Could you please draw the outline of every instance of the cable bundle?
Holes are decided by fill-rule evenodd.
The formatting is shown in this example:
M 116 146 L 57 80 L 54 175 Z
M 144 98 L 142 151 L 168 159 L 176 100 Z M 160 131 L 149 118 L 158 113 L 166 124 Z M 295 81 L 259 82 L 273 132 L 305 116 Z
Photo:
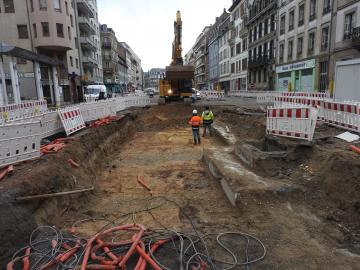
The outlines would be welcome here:
M 232 232 L 214 233 L 202 235 L 196 230 L 193 223 L 186 213 L 182 212 L 189 220 L 195 233 L 184 233 L 170 230 L 166 228 L 155 230 L 149 229 L 141 224 L 125 222 L 135 213 L 131 212 L 123 215 L 115 220 L 111 221 L 98 232 L 88 239 L 75 235 L 76 227 L 81 223 L 95 220 L 89 219 L 76 222 L 69 232 L 62 232 L 50 226 L 40 226 L 32 232 L 28 245 L 16 252 L 7 266 L 7 270 L 43 270 L 52 269 L 63 270 L 67 269 L 90 270 L 111 270 L 124 269 L 143 270 L 147 269 L 164 270 L 204 270 L 208 269 L 221 270 L 230 270 L 240 266 L 249 270 L 249 266 L 263 260 L 266 254 L 266 249 L 262 242 L 253 236 L 238 232 Z M 161 206 L 162 204 L 150 209 L 148 205 L 145 209 L 139 211 L 149 212 L 155 220 L 150 210 Z M 161 198 L 168 202 L 178 205 L 178 204 L 165 198 Z M 214 256 L 220 257 L 219 252 L 223 255 L 220 260 Z

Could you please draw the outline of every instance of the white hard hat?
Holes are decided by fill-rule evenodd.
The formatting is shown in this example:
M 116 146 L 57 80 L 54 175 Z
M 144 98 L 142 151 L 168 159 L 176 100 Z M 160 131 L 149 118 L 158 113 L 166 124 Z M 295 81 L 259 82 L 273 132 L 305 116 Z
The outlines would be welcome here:
M 194 109 L 192 113 L 195 114 L 197 114 L 198 113 L 196 109 Z

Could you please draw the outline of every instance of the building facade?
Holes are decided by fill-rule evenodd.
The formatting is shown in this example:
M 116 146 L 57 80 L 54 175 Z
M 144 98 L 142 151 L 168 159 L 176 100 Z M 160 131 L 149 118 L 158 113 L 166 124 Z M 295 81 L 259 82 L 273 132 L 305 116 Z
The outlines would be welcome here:
M 226 20 L 220 24 L 219 29 L 219 81 L 220 89 L 226 92 L 230 91 L 230 82 L 231 78 L 230 65 L 230 61 L 231 57 L 230 52 L 230 44 L 229 42 L 231 38 L 231 31 L 230 16 L 228 16 Z
M 246 24 L 248 29 L 248 85 L 250 90 L 274 90 L 275 86 L 275 52 L 277 38 L 276 33 L 277 0 L 255 0 L 249 7 L 249 16 Z
M 114 31 L 111 27 L 110 29 L 106 24 L 102 24 L 100 28 L 101 41 L 102 47 L 102 53 L 103 73 L 104 83 L 110 92 L 114 93 L 118 93 L 120 90 L 120 81 L 118 51 L 118 42 Z
M 122 93 L 127 91 L 128 79 L 128 68 L 126 60 L 126 55 L 127 53 L 126 48 L 123 47 L 121 43 L 118 43 L 118 48 L 117 46 L 118 51 L 118 55 L 119 71 L 119 80 L 121 94 Z
M 151 71 L 146 72 L 146 76 L 144 76 L 146 81 L 145 84 L 145 88 L 153 88 L 157 90 L 159 90 L 159 80 L 165 77 L 165 69 L 159 68 L 153 68 L 149 70 Z
M 332 90 L 332 83 L 335 79 L 335 65 L 341 61 L 350 60 L 360 60 L 360 0 L 355 1 L 347 0 L 334 0 L 333 15 L 332 20 L 331 43 L 332 53 L 329 70 L 330 70 L 329 79 L 331 83 L 329 88 Z M 353 85 L 357 85 L 354 80 Z
M 208 85 L 208 47 L 209 33 L 210 27 L 206 26 L 198 37 L 193 48 L 194 48 L 195 60 L 195 74 L 194 80 L 195 84 L 195 88 L 199 90 L 203 90 L 207 89 Z
M 278 53 L 276 71 L 276 89 L 282 91 L 324 91 L 329 89 L 329 72 L 331 21 L 331 2 L 326 0 L 322 1 L 311 0 L 307 1 L 297 0 L 290 2 L 279 1 Z
M 75 22 L 76 6 L 74 2 L 57 0 L 51 1 L 32 1 L 34 0 L 20 1 L 8 0 L 6 1 L 0 1 L 0 40 L 5 43 L 51 57 L 59 63 L 54 71 L 47 65 L 36 66 L 36 64 L 22 59 L 16 59 L 17 68 L 20 74 L 19 82 L 21 85 L 21 99 L 32 99 L 36 98 L 36 91 L 35 72 L 41 72 L 41 87 L 45 98 L 49 104 L 55 104 L 54 83 L 60 84 L 60 103 L 81 101 L 82 92 L 80 78 L 80 64 L 78 47 L 76 42 L 77 34 Z M 5 68 L 5 73 L 7 89 L 11 89 L 8 78 L 9 69 Z M 14 100 L 9 91 L 9 101 Z M 8 63 L 4 63 L 6 68 Z M 10 59 L 4 59 L 5 62 Z
M 230 14 L 224 9 L 220 17 L 216 17 L 215 22 L 211 27 L 209 31 L 209 42 L 208 46 L 209 58 L 209 63 L 208 67 L 209 73 L 208 80 L 208 85 L 209 89 L 214 90 L 220 90 L 219 75 L 219 46 L 220 26 L 229 18 Z
M 231 27 L 230 50 L 230 57 L 231 55 L 230 64 L 231 77 L 230 82 L 230 88 L 232 91 L 247 90 L 247 63 L 248 59 L 247 42 L 247 29 L 245 25 L 247 17 L 247 9 L 245 0 L 234 0 L 232 5 L 229 10 L 231 13 Z
M 76 0 L 76 16 L 78 37 L 77 38 L 81 62 L 81 66 L 80 67 L 82 76 L 81 77 L 83 85 L 96 84 L 103 84 L 102 55 L 101 56 L 100 28 L 98 19 L 97 4 L 97 0 L 91 0 L 87 1 L 81 0 Z

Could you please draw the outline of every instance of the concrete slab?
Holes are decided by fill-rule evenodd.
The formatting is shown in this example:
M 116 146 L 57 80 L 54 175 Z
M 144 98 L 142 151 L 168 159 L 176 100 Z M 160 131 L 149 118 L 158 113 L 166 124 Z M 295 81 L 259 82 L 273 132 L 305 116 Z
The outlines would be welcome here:
M 224 143 L 228 145 L 232 145 L 236 144 L 237 141 L 236 138 L 231 132 L 228 126 L 221 122 L 217 122 L 213 124 L 213 128 L 215 135 L 219 137 Z
M 203 159 L 207 165 L 209 173 L 215 180 L 219 181 L 228 199 L 233 206 L 235 206 L 243 203 L 243 198 L 247 197 L 251 194 L 260 193 L 269 193 L 275 194 L 280 188 L 284 187 L 284 184 L 271 179 L 267 179 L 260 176 L 246 168 L 233 154 L 233 148 L 229 147 L 223 148 L 212 148 L 204 149 Z

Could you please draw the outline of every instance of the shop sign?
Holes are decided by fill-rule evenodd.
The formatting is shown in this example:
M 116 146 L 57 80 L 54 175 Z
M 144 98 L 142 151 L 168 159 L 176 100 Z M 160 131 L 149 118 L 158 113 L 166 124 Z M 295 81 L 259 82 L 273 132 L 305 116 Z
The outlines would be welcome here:
M 315 66 L 315 59 L 310 59 L 312 60 L 301 61 L 303 62 L 297 62 L 292 64 L 280 66 L 276 67 L 276 73 L 289 72 L 289 71 L 305 69 L 312 68 L 316 67 Z

